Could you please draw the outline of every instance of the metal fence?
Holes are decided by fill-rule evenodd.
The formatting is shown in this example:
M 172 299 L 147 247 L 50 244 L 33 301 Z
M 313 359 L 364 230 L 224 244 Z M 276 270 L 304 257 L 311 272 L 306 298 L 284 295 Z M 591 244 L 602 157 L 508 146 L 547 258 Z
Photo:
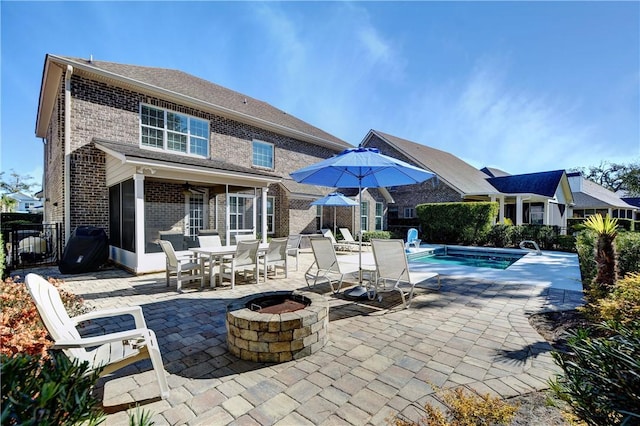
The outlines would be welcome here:
M 3 242 L 5 243 L 6 263 L 6 268 L 9 270 L 36 266 L 57 264 L 62 256 L 63 245 L 61 227 L 59 223 L 53 224 L 10 224 L 3 226 L 2 230 Z

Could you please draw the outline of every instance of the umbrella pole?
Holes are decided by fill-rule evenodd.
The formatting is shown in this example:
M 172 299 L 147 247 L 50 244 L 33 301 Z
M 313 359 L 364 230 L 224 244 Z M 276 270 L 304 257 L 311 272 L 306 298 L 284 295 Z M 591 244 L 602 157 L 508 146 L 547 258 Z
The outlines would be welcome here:
M 362 283 L 362 228 L 362 223 L 361 225 L 362 216 L 361 211 L 362 203 L 361 196 L 362 198 L 361 191 L 361 177 L 359 180 L 359 184 L 358 188 L 359 192 L 358 194 L 359 202 L 359 207 L 360 211 L 359 212 L 360 220 L 358 223 L 360 224 L 359 239 L 359 284 L 361 287 Z

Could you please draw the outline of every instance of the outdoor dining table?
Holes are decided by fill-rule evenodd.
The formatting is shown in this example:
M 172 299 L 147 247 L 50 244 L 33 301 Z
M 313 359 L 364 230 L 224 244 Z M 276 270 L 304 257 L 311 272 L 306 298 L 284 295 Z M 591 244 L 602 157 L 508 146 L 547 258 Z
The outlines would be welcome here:
M 222 267 L 222 262 L 225 257 L 229 258 L 234 256 L 236 251 L 237 245 L 228 245 L 224 246 L 204 247 L 195 247 L 188 249 L 200 259 L 201 271 L 204 276 L 206 262 L 209 261 L 209 277 L 210 287 L 214 288 L 213 270 L 214 264 L 218 264 L 220 270 Z M 258 256 L 264 255 L 267 251 L 269 244 L 267 243 L 260 243 L 258 249 Z M 223 281 L 222 275 L 220 272 L 219 277 L 220 287 Z

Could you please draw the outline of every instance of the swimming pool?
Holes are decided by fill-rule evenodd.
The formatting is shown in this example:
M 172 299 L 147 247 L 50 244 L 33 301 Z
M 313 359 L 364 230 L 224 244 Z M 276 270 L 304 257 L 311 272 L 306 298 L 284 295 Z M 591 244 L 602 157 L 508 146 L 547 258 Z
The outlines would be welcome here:
M 413 263 L 432 264 L 457 265 L 504 270 L 528 253 L 510 250 L 487 249 L 471 247 L 467 248 L 446 246 L 437 249 L 423 252 L 408 254 L 409 261 Z

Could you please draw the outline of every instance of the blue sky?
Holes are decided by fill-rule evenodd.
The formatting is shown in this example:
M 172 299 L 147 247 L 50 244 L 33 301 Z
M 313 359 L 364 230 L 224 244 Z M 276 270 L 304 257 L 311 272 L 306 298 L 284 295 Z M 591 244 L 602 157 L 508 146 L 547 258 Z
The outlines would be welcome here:
M 1 2 L 1 169 L 33 176 L 40 184 L 42 171 L 42 141 L 34 137 L 34 130 L 44 60 L 46 53 L 139 65 L 178 69 L 269 103 L 356 146 L 371 128 L 450 152 L 477 167 L 494 166 L 514 174 L 597 165 L 601 162 L 640 161 L 640 2 L 160 2 Z

